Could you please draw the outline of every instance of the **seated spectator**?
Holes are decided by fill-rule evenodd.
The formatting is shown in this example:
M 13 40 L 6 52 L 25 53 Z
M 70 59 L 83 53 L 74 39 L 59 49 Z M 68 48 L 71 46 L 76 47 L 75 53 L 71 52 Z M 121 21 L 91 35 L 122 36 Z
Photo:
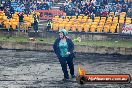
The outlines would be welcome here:
M 121 10 L 121 6 L 122 5 L 118 4 L 116 6 L 116 11 L 119 10 Z
M 122 11 L 123 12 L 127 12 L 127 5 L 125 4 L 123 4 L 121 12 Z
M 90 13 L 87 8 L 84 12 L 85 15 L 88 16 L 89 16 Z
M 48 4 L 45 2 L 44 2 L 42 6 L 44 10 L 48 10 L 49 8 Z
M 92 0 L 91 2 L 95 7 L 97 2 L 96 0 Z
M 120 10 L 118 10 L 115 12 L 115 16 L 118 17 L 120 16 Z
M 129 8 L 127 13 L 126 16 L 132 18 L 132 8 Z
M 63 5 L 65 4 L 62 4 L 59 9 L 59 10 L 64 11 L 65 6 Z
M 108 5 L 108 0 L 103 0 L 103 5 Z
M 75 14 L 75 12 L 71 9 L 73 8 L 69 8 L 68 13 L 67 11 L 67 16 L 74 16 Z

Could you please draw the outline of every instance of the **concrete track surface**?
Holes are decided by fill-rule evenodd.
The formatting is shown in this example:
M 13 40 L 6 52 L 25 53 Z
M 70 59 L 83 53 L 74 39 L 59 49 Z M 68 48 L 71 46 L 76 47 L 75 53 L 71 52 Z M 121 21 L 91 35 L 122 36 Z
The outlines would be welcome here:
M 40 52 L 34 51 L 8 50 L 0 50 L 0 88 L 132 88 L 132 83 L 128 84 L 90 84 L 80 85 L 74 81 L 70 82 L 62 82 L 61 80 L 63 77 L 63 73 L 62 73 L 60 65 L 56 56 L 53 52 Z M 88 74 L 103 74 L 107 73 L 109 74 L 113 73 L 118 74 L 130 74 L 132 77 L 132 56 L 112 55 L 108 55 L 90 54 L 76 54 L 76 58 L 74 59 L 75 69 L 75 73 L 77 73 L 78 67 L 80 65 L 85 69 Z

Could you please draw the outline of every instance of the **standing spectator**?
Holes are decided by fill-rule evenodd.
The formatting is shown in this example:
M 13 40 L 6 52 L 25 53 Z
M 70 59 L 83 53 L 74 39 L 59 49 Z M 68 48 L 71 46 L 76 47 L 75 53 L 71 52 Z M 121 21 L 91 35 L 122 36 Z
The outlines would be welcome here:
M 11 5 L 10 12 L 12 17 L 12 13 L 13 15 L 15 12 L 13 7 Z
M 19 18 L 19 31 L 20 29 L 20 25 L 21 27 L 23 23 L 23 19 L 24 17 L 22 12 L 21 12 L 18 14 Z
M 38 19 L 39 19 L 36 13 L 34 13 L 33 16 L 34 20 L 33 27 L 35 32 L 38 32 Z
M 50 20 L 48 20 L 47 25 L 46 31 L 49 31 L 52 27 L 52 21 Z
M 69 77 L 68 71 L 67 68 L 67 64 L 69 66 L 70 72 L 72 78 L 75 78 L 74 71 L 74 67 L 73 60 L 75 56 L 74 53 L 74 45 L 72 41 L 72 40 L 67 37 L 68 36 L 68 32 L 64 29 L 60 29 L 62 30 L 59 30 L 59 38 L 56 39 L 53 45 L 53 47 L 54 51 L 58 58 L 62 68 L 63 74 L 64 72 L 64 77 L 63 81 L 68 81 Z

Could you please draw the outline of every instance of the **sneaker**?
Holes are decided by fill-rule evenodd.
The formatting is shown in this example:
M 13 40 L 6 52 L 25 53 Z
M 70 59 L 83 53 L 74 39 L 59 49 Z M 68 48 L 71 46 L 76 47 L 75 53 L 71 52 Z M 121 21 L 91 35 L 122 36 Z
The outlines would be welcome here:
M 71 78 L 76 78 L 76 76 L 74 75 L 72 75 Z

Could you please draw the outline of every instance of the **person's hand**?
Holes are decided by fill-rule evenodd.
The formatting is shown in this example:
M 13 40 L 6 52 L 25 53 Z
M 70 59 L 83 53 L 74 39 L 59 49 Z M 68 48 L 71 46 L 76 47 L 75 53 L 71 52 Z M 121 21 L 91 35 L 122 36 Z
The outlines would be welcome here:
M 70 52 L 67 52 L 66 55 L 70 55 Z

